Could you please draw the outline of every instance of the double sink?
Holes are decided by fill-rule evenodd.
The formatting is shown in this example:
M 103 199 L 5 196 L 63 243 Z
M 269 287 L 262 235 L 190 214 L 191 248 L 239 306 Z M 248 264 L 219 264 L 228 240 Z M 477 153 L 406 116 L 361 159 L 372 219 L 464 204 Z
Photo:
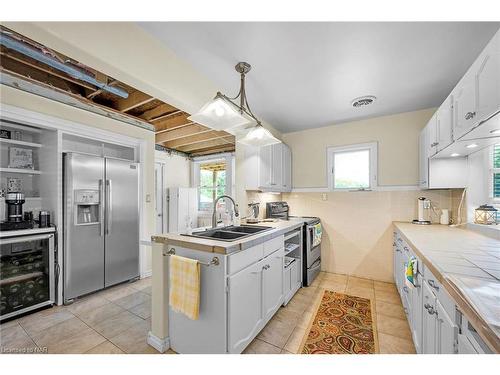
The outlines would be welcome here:
M 203 231 L 193 232 L 191 235 L 185 234 L 182 235 L 225 241 L 234 241 L 239 239 L 245 237 L 272 229 L 272 227 L 265 226 L 249 225 L 242 225 L 240 226 L 230 226 L 219 228 L 208 229 Z

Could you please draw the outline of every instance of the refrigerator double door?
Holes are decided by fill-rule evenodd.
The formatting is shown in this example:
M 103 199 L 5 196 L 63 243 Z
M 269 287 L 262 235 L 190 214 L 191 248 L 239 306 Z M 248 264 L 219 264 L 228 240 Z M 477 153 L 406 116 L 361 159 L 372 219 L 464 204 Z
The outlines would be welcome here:
M 65 197 L 66 201 L 64 250 L 64 299 L 67 301 L 82 295 L 137 277 L 139 273 L 138 166 L 134 163 L 73 153 L 67 153 L 65 157 Z M 77 192 L 98 192 L 97 214 L 94 219 L 87 223 L 78 223 L 78 205 L 75 197 Z

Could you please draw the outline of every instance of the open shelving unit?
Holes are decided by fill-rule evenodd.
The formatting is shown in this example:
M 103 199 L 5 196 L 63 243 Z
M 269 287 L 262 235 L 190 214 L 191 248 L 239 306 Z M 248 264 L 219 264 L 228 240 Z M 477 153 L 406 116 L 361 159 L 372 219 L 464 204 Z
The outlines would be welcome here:
M 298 228 L 285 234 L 284 241 L 285 254 L 284 277 L 284 304 L 286 305 L 300 288 L 302 287 L 302 228 Z

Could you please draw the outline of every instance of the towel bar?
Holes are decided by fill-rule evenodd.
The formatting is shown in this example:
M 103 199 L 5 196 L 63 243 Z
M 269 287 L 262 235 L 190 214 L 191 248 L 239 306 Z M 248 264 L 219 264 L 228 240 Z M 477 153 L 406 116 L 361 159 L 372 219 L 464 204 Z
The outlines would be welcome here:
M 220 264 L 219 258 L 217 257 L 213 257 L 210 263 L 209 263 L 198 261 L 201 265 L 208 266 L 214 265 L 217 266 Z M 163 256 L 166 256 L 175 255 L 175 249 L 173 248 L 171 248 L 168 252 L 163 254 Z

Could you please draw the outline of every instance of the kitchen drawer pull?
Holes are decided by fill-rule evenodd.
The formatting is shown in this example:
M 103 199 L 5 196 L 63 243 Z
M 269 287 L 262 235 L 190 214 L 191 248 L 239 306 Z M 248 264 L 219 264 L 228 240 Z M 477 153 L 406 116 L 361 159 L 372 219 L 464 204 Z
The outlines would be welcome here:
M 476 113 L 477 112 L 467 112 L 465 115 L 465 119 L 468 120 L 469 120 L 475 117 Z
M 429 304 L 424 304 L 424 309 L 425 307 L 427 311 L 430 315 L 437 314 L 437 313 L 433 306 Z
M 400 252 L 401 254 L 401 250 L 398 248 L 396 248 L 396 252 Z
M 409 250 L 410 249 L 406 246 L 404 246 L 404 249 L 407 253 Z
M 406 285 L 405 287 L 404 285 L 403 290 L 405 293 L 409 293 L 409 289 Z
M 439 291 L 439 286 L 436 285 L 434 280 L 428 280 L 428 284 L 437 291 Z

